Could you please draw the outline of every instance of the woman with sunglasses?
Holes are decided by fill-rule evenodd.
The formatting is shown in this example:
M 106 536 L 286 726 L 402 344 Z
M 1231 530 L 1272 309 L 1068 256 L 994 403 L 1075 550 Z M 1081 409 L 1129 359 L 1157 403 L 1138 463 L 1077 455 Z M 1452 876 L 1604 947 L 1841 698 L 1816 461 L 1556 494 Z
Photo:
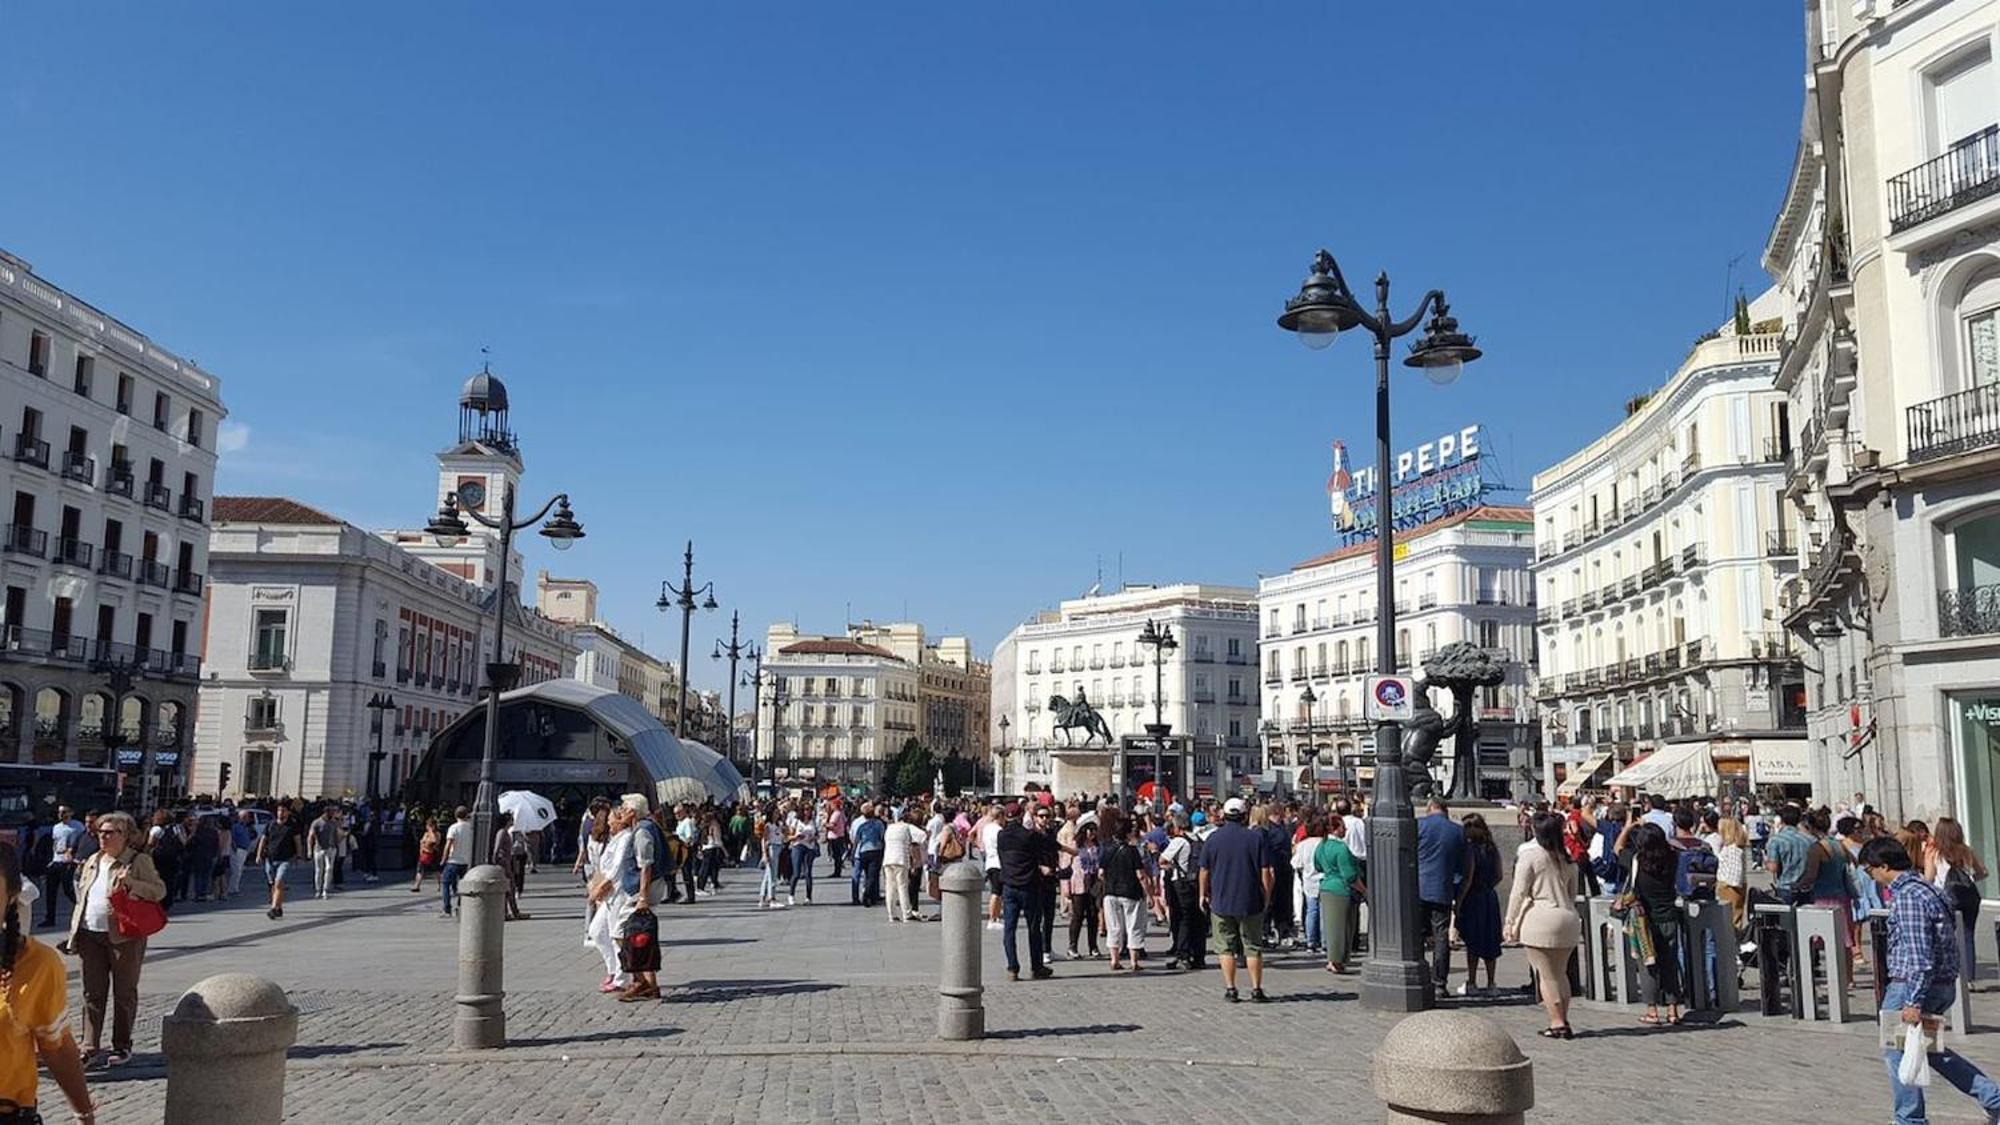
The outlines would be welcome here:
M 146 938 L 128 938 L 118 932 L 110 897 L 120 889 L 137 899 L 160 903 L 168 890 L 151 857 L 137 848 L 138 826 L 128 813 L 114 812 L 101 815 L 96 826 L 98 852 L 82 865 L 67 948 L 80 959 L 83 983 L 87 1069 L 121 1065 L 130 1060 L 141 965 L 146 947 Z M 111 1051 L 102 1050 L 107 992 L 113 1007 Z

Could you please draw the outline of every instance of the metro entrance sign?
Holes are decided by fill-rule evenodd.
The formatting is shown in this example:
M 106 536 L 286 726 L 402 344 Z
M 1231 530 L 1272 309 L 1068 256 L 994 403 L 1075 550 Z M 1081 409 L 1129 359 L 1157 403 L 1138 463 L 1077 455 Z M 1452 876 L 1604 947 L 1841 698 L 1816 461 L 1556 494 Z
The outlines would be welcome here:
M 1366 718 L 1372 721 L 1407 722 L 1413 717 L 1413 681 L 1407 677 L 1375 675 L 1367 678 L 1364 700 Z

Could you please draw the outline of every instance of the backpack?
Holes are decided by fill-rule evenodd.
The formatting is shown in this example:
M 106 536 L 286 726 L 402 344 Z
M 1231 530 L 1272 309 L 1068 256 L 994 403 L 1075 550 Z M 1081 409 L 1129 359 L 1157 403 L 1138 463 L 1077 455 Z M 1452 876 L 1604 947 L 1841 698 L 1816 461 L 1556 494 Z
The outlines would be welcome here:
M 1601 826 L 1591 845 L 1590 856 L 1591 871 L 1604 883 L 1616 885 L 1622 881 L 1623 868 L 1611 846 L 1612 835 Z
M 1712 901 L 1716 898 L 1719 864 L 1717 856 L 1704 845 L 1682 850 L 1677 858 L 1676 879 L 1676 891 L 1683 898 L 1694 901 Z
M 945 834 L 939 848 L 939 856 L 941 863 L 947 864 L 957 862 L 966 857 L 966 846 L 959 833 L 947 824 L 940 830 Z
M 1185 836 L 1190 842 L 1188 856 L 1188 869 L 1191 877 L 1196 877 L 1203 868 L 1203 858 L 1205 837 L 1198 834 L 1190 833 Z
M 1979 888 L 1968 870 L 1960 865 L 1951 864 L 1947 873 L 1943 890 L 1949 901 L 1962 918 L 1970 919 L 1978 912 L 1982 897 Z

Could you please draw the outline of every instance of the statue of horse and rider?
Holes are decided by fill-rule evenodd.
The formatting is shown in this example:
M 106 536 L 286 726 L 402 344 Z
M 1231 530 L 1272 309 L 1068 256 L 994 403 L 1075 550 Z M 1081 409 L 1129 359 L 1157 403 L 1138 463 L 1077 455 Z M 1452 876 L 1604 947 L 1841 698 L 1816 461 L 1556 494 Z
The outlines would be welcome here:
M 1071 733 L 1072 729 L 1083 729 L 1086 733 L 1084 746 L 1088 746 L 1100 734 L 1108 746 L 1113 740 L 1108 724 L 1098 711 L 1090 704 L 1084 691 L 1079 688 L 1077 697 L 1073 702 L 1060 694 L 1053 694 L 1047 703 L 1054 720 L 1054 728 L 1062 732 L 1066 746 L 1073 745 Z

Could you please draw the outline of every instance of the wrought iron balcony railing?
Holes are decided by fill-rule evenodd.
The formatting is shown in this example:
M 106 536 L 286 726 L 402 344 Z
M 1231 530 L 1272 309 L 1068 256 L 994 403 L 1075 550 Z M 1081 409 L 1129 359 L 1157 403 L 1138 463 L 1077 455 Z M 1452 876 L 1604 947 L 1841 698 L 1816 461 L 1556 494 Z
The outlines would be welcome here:
M 1953 146 L 1946 152 L 1887 181 L 1891 232 L 1900 232 L 1978 200 L 2000 193 L 2000 126 L 1989 126 L 1986 130 Z
M 1906 421 L 1910 462 L 1923 462 L 1994 446 L 2000 444 L 2000 384 L 1986 384 L 1908 407 Z

